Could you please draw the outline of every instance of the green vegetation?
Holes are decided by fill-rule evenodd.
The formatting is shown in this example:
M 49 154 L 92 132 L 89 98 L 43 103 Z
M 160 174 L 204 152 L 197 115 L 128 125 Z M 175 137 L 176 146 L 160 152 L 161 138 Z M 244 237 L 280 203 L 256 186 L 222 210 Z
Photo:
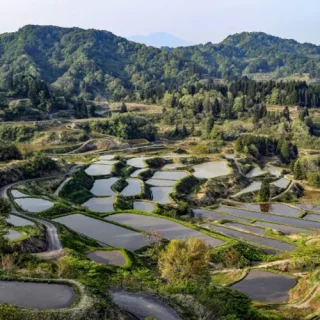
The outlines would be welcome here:
M 114 192 L 119 193 L 128 185 L 128 183 L 124 178 L 120 178 L 117 182 L 112 185 L 111 188 Z

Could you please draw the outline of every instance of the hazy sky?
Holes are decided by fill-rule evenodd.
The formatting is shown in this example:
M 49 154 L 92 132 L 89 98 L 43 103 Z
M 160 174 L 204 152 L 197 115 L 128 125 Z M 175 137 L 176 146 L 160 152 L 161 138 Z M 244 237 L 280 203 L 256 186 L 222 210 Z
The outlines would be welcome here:
M 292 38 L 302 42 L 309 42 L 320 44 L 319 22 L 320 0 L 190 0 L 0 0 L 1 17 L 0 22 L 0 33 L 14 31 L 27 24 L 35 24 L 56 25 L 70 27 L 74 26 L 107 30 L 122 36 L 127 36 L 139 34 L 148 34 L 154 32 L 167 32 L 195 43 L 206 42 L 218 42 L 224 39 L 227 35 L 244 31 L 260 31 L 287 38 Z

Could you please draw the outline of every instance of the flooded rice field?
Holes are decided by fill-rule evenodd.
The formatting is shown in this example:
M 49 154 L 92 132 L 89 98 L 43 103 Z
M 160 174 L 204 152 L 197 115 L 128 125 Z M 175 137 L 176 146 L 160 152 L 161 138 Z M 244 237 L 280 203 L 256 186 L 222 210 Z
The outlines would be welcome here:
M 284 168 L 272 166 L 273 165 L 267 165 L 263 170 L 268 172 L 272 175 L 276 177 L 281 177 L 282 173 L 282 172 L 284 169 Z
M 117 194 L 111 189 L 111 186 L 116 183 L 119 179 L 120 178 L 108 178 L 110 179 L 105 179 L 97 180 L 95 181 L 92 190 L 91 188 L 91 193 L 96 196 L 112 196 Z
M 198 237 L 204 239 L 207 245 L 217 246 L 223 243 L 223 241 L 211 237 L 201 233 L 201 232 L 188 228 L 180 224 L 170 220 L 154 217 L 135 214 L 117 214 L 105 218 L 108 220 L 116 222 L 147 232 L 153 230 L 157 231 L 164 238 L 169 240 L 176 239 L 186 239 L 192 237 Z
M 126 260 L 123 255 L 120 251 L 93 251 L 95 252 L 88 253 L 87 256 L 89 259 L 95 262 L 102 264 L 109 264 L 118 266 L 122 266 L 126 264 Z
M 305 215 L 303 219 L 315 221 L 319 221 L 320 223 L 320 214 L 308 214 L 306 215 Z
M 115 155 L 102 155 L 104 156 L 100 156 L 99 159 L 99 160 L 103 161 L 107 161 L 112 160 L 115 158 Z
M 113 205 L 114 201 L 114 197 L 111 197 L 107 198 L 92 198 L 82 205 L 84 207 L 88 208 L 90 211 L 102 213 L 105 212 L 112 212 L 114 211 L 114 207 Z
M 22 236 L 23 235 L 19 232 L 15 230 L 9 229 L 8 234 L 6 236 L 10 241 L 14 241 L 20 239 Z
M 88 175 L 93 176 L 97 176 L 110 175 L 112 170 L 112 166 L 111 165 L 93 164 L 89 166 L 85 171 Z
M 149 169 L 139 169 L 135 171 L 129 176 L 133 178 L 137 178 L 140 174 L 141 173 L 142 173 L 148 170 Z
M 300 204 L 296 205 L 298 206 L 302 209 L 308 211 L 312 211 L 316 213 L 319 213 L 320 215 L 320 206 L 311 204 Z
M 245 231 L 261 235 L 266 235 L 266 231 L 262 228 L 252 226 L 244 225 L 243 224 L 227 222 L 228 223 L 224 223 L 224 226 L 232 227 L 238 229 L 242 231 Z
M 289 205 L 277 203 L 266 203 L 264 204 L 245 204 L 241 206 L 249 210 L 261 212 L 266 213 L 270 213 L 287 216 L 292 217 L 298 217 L 302 214 L 302 210 L 298 208 Z
M 172 198 L 171 200 L 170 195 L 174 191 L 173 187 L 152 187 L 151 189 L 153 201 L 162 204 L 168 204 L 172 202 Z
M 247 178 L 252 178 L 264 175 L 268 172 L 264 171 L 257 167 L 255 167 L 247 174 L 246 175 Z
M 12 190 L 11 193 L 14 198 L 19 198 L 30 197 L 30 196 L 21 192 L 17 190 Z
M 285 217 L 272 214 L 268 214 L 256 212 L 249 211 L 232 207 L 227 207 L 223 206 L 216 210 L 228 213 L 242 217 L 252 219 L 264 220 L 270 222 L 278 223 L 280 224 L 296 226 L 305 228 L 316 229 L 320 229 L 320 222 L 315 222 L 301 219 Z
M 6 303 L 15 305 L 21 307 L 31 308 L 43 310 L 44 309 L 55 309 L 66 308 L 72 305 L 76 298 L 75 290 L 71 287 L 66 285 L 56 284 L 36 283 L 28 282 L 6 281 L 0 281 L 0 303 Z
M 34 226 L 35 224 L 31 221 L 11 214 L 6 220 L 6 222 L 13 226 L 18 227 L 30 226 Z
M 127 160 L 127 165 L 137 168 L 144 168 L 148 167 L 147 163 L 144 161 L 151 158 L 149 157 L 137 157 L 135 158 L 134 158 Z
M 238 239 L 247 241 L 252 243 L 269 247 L 279 250 L 286 251 L 293 251 L 296 247 L 295 245 L 280 241 L 269 238 L 266 238 L 260 237 L 246 233 L 216 225 L 215 225 L 208 224 L 203 226 L 206 227 L 212 230 L 226 235 L 230 237 Z
M 170 163 L 172 164 L 167 164 L 161 169 L 164 170 L 174 170 L 184 165 L 177 163 Z
M 141 180 L 135 179 L 127 179 L 128 185 L 125 187 L 121 193 L 122 195 L 127 197 L 132 196 L 138 195 L 141 194 L 142 190 L 142 184 Z
M 270 223 L 266 222 L 258 221 L 254 223 L 254 225 L 279 231 L 285 234 L 296 234 L 303 233 L 307 234 L 312 232 L 311 230 L 295 227 L 282 225 Z
M 231 173 L 231 169 L 226 161 L 214 161 L 212 162 L 208 162 L 193 166 L 194 171 L 194 175 L 196 178 L 203 179 L 209 179 L 221 176 L 227 175 Z
M 252 182 L 249 186 L 245 188 L 241 191 L 233 196 L 234 197 L 238 197 L 244 194 L 252 192 L 255 192 L 261 189 L 261 182 L 257 182 L 256 181 Z
M 150 213 L 154 212 L 155 208 L 155 203 L 151 202 L 141 201 L 138 201 L 134 202 L 134 210 L 139 210 L 145 212 L 150 212 Z
M 282 178 L 272 183 L 272 185 L 276 186 L 277 187 L 282 189 L 286 189 L 290 183 L 290 180 L 289 180 L 285 178 Z
M 146 181 L 146 184 L 153 186 L 166 187 L 172 187 L 176 185 L 177 183 L 177 181 L 173 180 L 168 180 L 154 179 L 150 179 Z
M 250 219 L 241 218 L 237 216 L 230 215 L 226 213 L 219 213 L 211 210 L 197 209 L 193 209 L 194 214 L 195 218 L 202 218 L 205 220 L 216 221 L 223 220 L 240 221 L 238 222 L 250 223 Z
M 189 175 L 187 172 L 183 171 L 158 171 L 153 175 L 152 179 L 170 180 L 178 181 Z
M 134 251 L 138 249 L 147 245 L 147 242 L 142 234 L 121 227 L 110 223 L 88 217 L 84 215 L 78 214 L 71 215 L 53 220 L 58 222 L 68 227 L 81 234 L 91 238 L 103 244 L 117 248 L 123 248 Z
M 14 200 L 24 211 L 32 212 L 37 213 L 47 210 L 53 207 L 55 205 L 50 201 L 38 198 L 19 198 Z
M 296 280 L 290 277 L 265 271 L 259 270 L 251 270 L 249 274 L 241 281 L 232 286 L 232 288 L 241 292 L 248 295 L 251 299 L 262 302 L 271 303 L 284 303 L 288 301 L 289 297 L 289 291 L 296 285 Z

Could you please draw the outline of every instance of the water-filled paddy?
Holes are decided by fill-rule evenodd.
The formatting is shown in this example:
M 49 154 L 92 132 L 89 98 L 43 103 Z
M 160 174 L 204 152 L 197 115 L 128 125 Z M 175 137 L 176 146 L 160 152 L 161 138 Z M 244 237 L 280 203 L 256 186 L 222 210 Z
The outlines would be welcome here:
M 315 205 L 311 204 L 298 204 L 299 207 L 304 210 L 311 211 L 318 213 L 320 213 L 320 206 Z
M 237 221 L 246 223 L 250 223 L 250 219 L 241 218 L 237 216 L 233 216 L 226 213 L 219 213 L 214 211 L 201 209 L 195 209 L 193 210 L 195 218 L 199 218 L 201 217 L 206 220 L 216 221 L 221 220 L 226 220 Z
M 245 278 L 231 287 L 243 293 L 248 295 L 252 299 L 258 301 L 269 303 L 284 303 L 288 301 L 289 297 L 289 291 L 296 285 L 296 280 L 290 277 L 269 272 L 260 270 L 251 270 L 249 274 Z
M 253 233 L 262 235 L 266 235 L 266 231 L 262 228 L 252 226 L 244 225 L 243 224 L 227 222 L 227 223 L 224 224 L 224 226 L 233 227 L 238 229 L 242 231 L 247 231 Z
M 289 180 L 285 178 L 282 178 L 272 183 L 272 185 L 276 186 L 277 187 L 282 189 L 286 189 L 290 183 L 290 180 Z
M 278 177 L 280 177 L 282 173 L 282 172 L 284 169 L 280 167 L 270 166 L 272 165 L 268 165 L 262 170 L 267 171 L 272 175 Z
M 49 209 L 53 207 L 55 205 L 50 201 L 38 198 L 19 198 L 14 200 L 24 211 L 32 212 L 36 213 L 44 211 Z
M 111 166 L 119 162 L 118 160 L 100 160 L 93 163 L 96 165 L 111 165 Z
M 306 229 L 296 227 L 288 226 L 277 224 L 270 223 L 266 222 L 258 221 L 254 223 L 254 225 L 271 229 L 277 230 L 282 232 L 285 234 L 294 234 L 303 233 L 307 234 L 312 232 L 311 231 Z
M 252 243 L 269 247 L 279 250 L 288 251 L 292 251 L 294 250 L 296 246 L 295 245 L 276 240 L 270 238 L 266 238 L 260 237 L 246 233 L 231 229 L 219 226 L 209 224 L 207 225 L 203 225 L 206 227 L 217 232 L 224 234 L 233 238 L 235 238 L 247 241 Z
M 177 181 L 180 180 L 189 175 L 187 172 L 181 171 L 158 171 L 153 175 L 152 179 L 158 179 L 169 180 L 173 180 Z
M 126 197 L 133 196 L 141 194 L 142 190 L 142 183 L 140 180 L 136 179 L 127 179 L 128 184 L 123 190 L 121 193 L 123 196 L 128 196 Z
M 130 250 L 136 250 L 147 245 L 148 245 L 143 235 L 139 233 L 112 224 L 95 219 L 79 214 L 72 215 L 56 219 L 54 221 L 58 222 L 70 228 L 79 233 L 89 237 L 97 241 L 110 246 L 118 248 L 124 248 Z
M 6 222 L 16 227 L 33 226 L 35 225 L 32 221 L 22 218 L 19 217 L 11 214 L 6 220 Z
M 213 246 L 217 246 L 223 243 L 223 241 L 211 237 L 201 233 L 201 232 L 188 228 L 176 222 L 165 219 L 154 217 L 135 214 L 117 214 L 105 218 L 108 220 L 116 222 L 147 232 L 153 230 L 157 231 L 162 237 L 170 240 L 183 238 L 198 237 L 204 239 L 207 244 Z
M 176 163 L 170 163 L 172 164 L 167 164 L 161 169 L 164 170 L 174 170 L 184 165 Z
M 110 197 L 106 198 L 92 198 L 82 205 L 84 207 L 85 207 L 94 212 L 110 212 L 114 211 L 114 207 L 113 205 L 114 201 L 114 197 Z
M 162 204 L 166 204 L 171 203 L 171 201 L 170 194 L 174 192 L 173 187 L 152 187 L 151 190 L 154 203 L 155 202 Z
M 97 180 L 95 181 L 92 190 L 91 188 L 91 193 L 96 196 L 112 196 L 117 194 L 111 189 L 111 186 L 119 180 L 119 178 L 108 178 L 110 179 L 105 179 Z
M 95 252 L 88 253 L 87 256 L 89 259 L 95 262 L 102 264 L 110 264 L 118 266 L 122 266 L 126 264 L 126 260 L 123 255 L 120 251 L 93 251 Z
M 151 158 L 149 157 L 137 157 L 135 158 L 134 158 L 127 160 L 127 165 L 138 168 L 144 168 L 148 167 L 147 163 L 144 161 Z
M 115 158 L 115 155 L 102 155 L 104 156 L 100 156 L 99 159 L 99 160 L 103 161 L 107 161 L 112 160 Z
M 154 179 L 150 179 L 146 181 L 146 184 L 148 184 L 152 186 L 167 187 L 172 187 L 176 185 L 177 183 L 177 181 L 173 180 L 168 180 Z
M 303 212 L 299 209 L 289 205 L 277 203 L 272 203 L 268 204 L 246 204 L 242 205 L 249 210 L 257 211 L 259 212 L 270 213 L 287 216 L 292 217 L 299 217 L 302 213 Z
M 208 162 L 193 166 L 194 172 L 194 176 L 200 179 L 209 179 L 221 176 L 227 175 L 231 173 L 231 169 L 228 167 L 228 163 L 225 161 L 215 161 L 211 162 Z
M 151 202 L 141 201 L 137 201 L 135 202 L 134 203 L 134 210 L 138 210 L 146 212 L 148 212 L 152 213 L 155 209 L 155 203 Z
M 22 236 L 23 235 L 19 232 L 15 230 L 9 229 L 8 234 L 6 236 L 10 241 L 14 241 L 20 239 Z
M 143 169 L 139 169 L 133 172 L 130 176 L 130 177 L 135 178 L 137 178 L 140 174 L 141 173 L 146 171 L 149 169 L 147 169 L 141 168 Z
M 245 188 L 241 191 L 233 196 L 234 197 L 238 197 L 244 194 L 252 192 L 255 192 L 261 189 L 261 182 L 257 182 L 256 181 L 252 182 L 249 186 Z
M 112 170 L 112 166 L 111 165 L 93 164 L 92 165 L 88 167 L 85 171 L 88 175 L 93 176 L 99 176 L 106 175 L 110 175 Z
M 268 214 L 244 210 L 232 207 L 227 207 L 223 206 L 218 209 L 218 211 L 224 212 L 243 217 L 251 219 L 255 219 L 264 220 L 271 222 L 287 225 L 291 225 L 305 228 L 316 229 L 320 229 L 320 222 L 316 222 L 300 219 L 285 217 L 272 214 Z
M 17 190 L 12 190 L 11 193 L 14 198 L 19 198 L 30 197 L 30 196 L 21 192 Z
M 320 223 L 320 214 L 308 214 L 306 215 L 305 215 L 303 219 L 315 221 L 319 221 Z
M 22 307 L 41 309 L 55 309 L 66 308 L 72 305 L 76 298 L 76 294 L 73 288 L 68 285 L 25 282 L 9 281 L 0 281 L 0 303 L 6 303 Z
M 247 178 L 252 178 L 264 175 L 266 174 L 266 171 L 264 171 L 257 167 L 255 167 L 247 174 L 246 175 Z

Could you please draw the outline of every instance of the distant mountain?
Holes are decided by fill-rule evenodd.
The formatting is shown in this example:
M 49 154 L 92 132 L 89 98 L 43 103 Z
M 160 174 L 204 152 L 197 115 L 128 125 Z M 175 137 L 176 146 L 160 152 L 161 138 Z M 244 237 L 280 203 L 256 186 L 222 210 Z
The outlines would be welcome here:
M 154 33 L 147 35 L 137 35 L 128 37 L 129 40 L 140 43 L 145 44 L 148 46 L 153 46 L 158 48 L 165 47 L 172 47 L 170 48 L 183 47 L 193 45 L 193 43 L 191 42 L 186 41 L 171 34 L 162 32 L 158 32 L 160 33 Z
M 183 86 L 189 86 L 200 80 L 209 78 L 230 80 L 245 76 L 252 77 L 257 75 L 270 76 L 274 79 L 300 74 L 307 74 L 312 78 L 320 78 L 320 46 L 283 39 L 262 33 L 243 33 L 230 36 L 218 45 L 210 43 L 185 47 L 158 49 L 130 41 L 106 31 L 92 30 L 85 30 L 78 28 L 62 28 L 54 26 L 38 26 L 28 25 L 15 32 L 0 35 L 0 90 L 9 91 L 12 86 L 22 82 L 21 93 L 24 89 L 23 79 L 28 75 L 44 80 L 49 85 L 70 95 L 78 95 L 91 99 L 102 96 L 109 98 L 122 99 L 131 95 L 132 99 L 150 100 L 168 90 Z M 168 41 L 166 45 L 173 46 Z

